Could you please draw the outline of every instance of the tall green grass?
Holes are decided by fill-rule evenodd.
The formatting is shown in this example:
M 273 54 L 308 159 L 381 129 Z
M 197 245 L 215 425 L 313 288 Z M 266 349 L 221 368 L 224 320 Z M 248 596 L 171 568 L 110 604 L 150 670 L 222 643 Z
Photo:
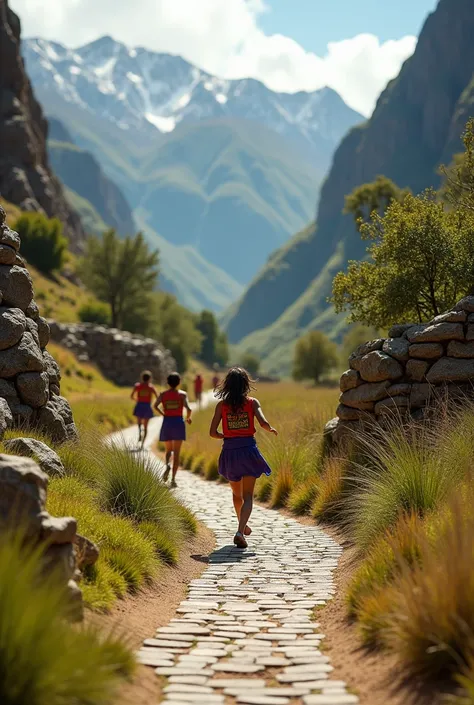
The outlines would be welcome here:
M 4 705 L 63 705 L 74 703 L 78 705 L 108 705 L 115 702 L 121 675 L 131 674 L 134 665 L 132 655 L 119 639 L 111 636 L 101 636 L 94 629 L 73 627 L 63 618 L 67 608 L 67 595 L 53 573 L 44 575 L 40 550 L 22 546 L 20 535 L 3 534 L 0 541 L 0 702 Z

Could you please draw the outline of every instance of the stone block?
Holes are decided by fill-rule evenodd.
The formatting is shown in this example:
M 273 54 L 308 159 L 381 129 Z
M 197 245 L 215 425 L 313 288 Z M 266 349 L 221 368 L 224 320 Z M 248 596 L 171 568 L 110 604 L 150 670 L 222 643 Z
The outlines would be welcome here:
M 65 475 L 65 468 L 58 454 L 45 443 L 34 438 L 28 438 L 18 437 L 4 442 L 6 449 L 21 456 L 30 457 L 34 457 L 41 469 L 49 476 L 61 476 Z
M 426 383 L 416 383 L 412 385 L 412 391 L 410 397 L 410 406 L 412 409 L 416 409 L 424 407 L 429 401 L 433 394 L 433 390 L 430 384 Z
M 440 384 L 452 382 L 469 382 L 474 381 L 474 359 L 460 359 L 449 357 L 444 357 L 437 361 L 431 368 L 427 374 L 427 381 L 431 384 Z
M 347 406 L 343 404 L 339 404 L 336 411 L 337 417 L 343 421 L 351 421 L 363 419 L 366 415 L 366 412 Z
M 12 524 L 16 527 L 21 519 L 25 521 L 25 527 L 29 533 L 37 534 L 41 528 L 41 513 L 45 510 L 46 492 L 48 477 L 33 460 L 9 455 L 0 455 L 0 524 L 4 527 Z
M 358 361 L 358 370 L 362 379 L 367 382 L 378 382 L 397 379 L 403 376 L 403 368 L 400 363 L 389 355 L 379 351 L 374 351 L 369 353 Z
M 445 322 L 453 323 L 457 322 L 464 323 L 467 318 L 467 313 L 463 310 L 455 310 L 436 316 L 431 322 L 431 324 L 435 324 Z
M 455 309 L 457 311 L 464 311 L 468 313 L 474 313 L 474 296 L 467 296 L 456 304 Z
M 75 536 L 76 554 L 79 569 L 83 570 L 83 567 L 93 565 L 96 563 L 99 557 L 99 549 L 97 545 L 87 538 L 79 534 Z
M 385 354 L 389 355 L 397 360 L 401 362 L 407 361 L 409 357 L 409 345 L 408 341 L 404 338 L 398 337 L 390 338 L 385 341 L 382 350 Z
M 60 517 L 62 518 L 51 517 L 49 514 L 45 513 L 42 520 L 41 527 L 41 540 L 46 542 L 51 545 L 70 544 L 74 543 L 75 541 L 77 529 L 77 522 L 75 518 L 71 517 Z
M 0 377 L 5 378 L 11 378 L 22 372 L 42 372 L 44 368 L 43 356 L 37 344 L 30 332 L 25 332 L 17 344 L 5 350 L 0 350 Z
M 390 397 L 409 396 L 411 392 L 411 383 L 403 382 L 399 382 L 401 383 L 396 383 L 390 386 L 387 390 L 387 395 Z
M 376 416 L 387 414 L 399 411 L 408 410 L 410 406 L 410 399 L 406 396 L 394 396 L 382 400 L 376 403 L 374 409 Z
M 352 369 L 343 373 L 340 379 L 340 387 L 341 393 L 357 387 L 358 386 L 363 383 L 362 379 L 357 371 Z
M 375 339 L 377 340 L 369 341 L 361 345 L 350 355 L 349 360 L 349 364 L 352 369 L 357 369 L 357 361 L 359 360 L 369 353 L 374 351 L 381 350 L 383 346 L 384 339 Z
M 404 324 L 396 324 L 390 328 L 388 335 L 389 335 L 389 338 L 399 338 L 403 336 L 405 332 L 414 326 L 416 324 L 410 323 Z
M 414 343 L 409 346 L 409 354 L 411 358 L 425 359 L 426 360 L 438 359 L 443 356 L 444 352 L 443 344 L 439 343 Z
M 429 363 L 421 360 L 412 359 L 407 362 L 405 370 L 407 378 L 417 382 L 421 382 L 424 378 L 429 368 Z
M 461 358 L 474 358 L 474 340 L 469 342 L 464 343 L 457 341 L 452 341 L 448 344 L 447 353 L 448 357 Z
M 354 389 L 349 390 L 341 395 L 340 400 L 342 404 L 358 409 L 369 411 L 372 411 L 375 402 L 379 401 L 387 396 L 387 390 L 390 385 L 389 380 L 377 383 L 365 383 Z
M 33 299 L 33 287 L 32 280 L 27 270 L 16 265 L 10 266 L 4 265 L 0 265 L 0 290 L 3 294 L 3 305 L 20 309 L 25 312 Z
M 22 402 L 34 408 L 38 408 L 45 405 L 49 398 L 49 378 L 47 372 L 26 372 L 18 375 L 16 381 L 19 396 Z
M 0 310 L 0 350 L 5 350 L 17 344 L 20 340 L 26 328 L 26 318 L 23 312 L 17 308 L 7 308 L 1 305 Z
M 410 343 L 422 343 L 440 342 L 454 340 L 464 340 L 464 329 L 462 323 L 438 323 L 436 324 L 427 326 L 422 328 L 416 327 L 407 331 L 406 335 Z

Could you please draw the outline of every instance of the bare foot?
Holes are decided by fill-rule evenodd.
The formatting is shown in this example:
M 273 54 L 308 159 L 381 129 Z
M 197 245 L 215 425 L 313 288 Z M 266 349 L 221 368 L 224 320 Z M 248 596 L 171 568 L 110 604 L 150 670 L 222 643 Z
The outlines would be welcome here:
M 252 529 L 247 525 L 244 530 L 244 535 L 246 536 L 250 536 L 252 532 Z

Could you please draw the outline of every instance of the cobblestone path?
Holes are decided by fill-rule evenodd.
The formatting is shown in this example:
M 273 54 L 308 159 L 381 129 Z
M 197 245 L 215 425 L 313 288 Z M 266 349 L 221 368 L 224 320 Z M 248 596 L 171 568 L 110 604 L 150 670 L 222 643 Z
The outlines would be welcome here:
M 166 678 L 164 701 L 174 705 L 239 703 L 249 705 L 354 705 L 359 698 L 347 692 L 345 684 L 331 678 L 332 666 L 321 648 L 325 636 L 320 633 L 315 608 L 326 603 L 334 593 L 332 575 L 341 553 L 341 547 L 317 527 L 303 525 L 272 510 L 256 507 L 251 518 L 252 533 L 247 550 L 237 549 L 231 544 L 236 525 L 229 488 L 180 471 L 178 475 L 179 495 L 193 510 L 199 519 L 216 533 L 217 548 L 206 560 L 208 566 L 202 577 L 191 582 L 187 598 L 178 608 L 176 617 L 165 627 L 159 628 L 153 638 L 147 639 L 139 653 L 140 662 L 156 669 L 157 674 Z

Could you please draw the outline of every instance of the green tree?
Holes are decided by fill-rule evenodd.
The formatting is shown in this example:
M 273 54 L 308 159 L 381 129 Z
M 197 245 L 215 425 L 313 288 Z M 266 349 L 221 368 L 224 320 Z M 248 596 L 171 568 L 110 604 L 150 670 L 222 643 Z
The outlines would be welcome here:
M 108 305 L 102 302 L 92 300 L 82 305 L 78 312 L 78 314 L 80 321 L 85 322 L 106 325 L 110 324 L 110 309 Z
M 159 253 L 150 251 L 141 233 L 121 239 L 112 228 L 100 236 L 92 236 L 87 239 L 86 250 L 80 266 L 80 273 L 85 283 L 96 296 L 110 305 L 112 327 L 123 328 L 126 321 L 140 316 L 142 311 L 149 313 L 150 307 L 150 295 L 156 285 L 158 274 Z
M 246 369 L 250 374 L 250 375 L 255 377 L 258 373 L 261 363 L 260 359 L 257 355 L 250 353 L 244 353 L 242 357 L 241 362 L 242 367 Z
M 228 345 L 227 338 L 224 332 L 220 330 L 215 315 L 210 311 L 204 310 L 198 315 L 196 327 L 202 336 L 202 346 L 199 358 L 209 366 L 214 364 L 225 365 L 228 359 Z
M 344 213 L 353 215 L 355 221 L 358 227 L 364 222 L 368 222 L 373 212 L 383 215 L 389 205 L 393 201 L 402 201 L 409 191 L 406 189 L 401 189 L 390 179 L 379 174 L 373 182 L 363 184 L 352 191 L 345 199 Z
M 443 166 L 440 171 L 444 176 L 444 182 L 440 190 L 440 195 L 443 200 L 455 208 L 461 208 L 470 211 L 474 211 L 474 118 L 471 118 L 468 122 L 463 136 L 463 140 L 465 148 L 464 152 L 455 155 L 450 166 Z
M 376 328 L 357 323 L 350 326 L 341 343 L 341 360 L 344 365 L 346 365 L 349 357 L 358 346 L 366 342 L 379 337 Z
M 152 324 L 147 328 L 146 333 L 160 341 L 166 348 L 170 350 L 177 363 L 178 370 L 183 373 L 187 370 L 190 356 L 197 355 L 201 352 L 202 336 L 196 325 L 195 315 L 179 304 L 175 296 L 164 292 L 155 292 L 152 296 Z
M 420 196 L 406 195 L 402 202 L 392 201 L 383 216 L 373 212 L 369 222 L 361 224 L 360 230 L 362 238 L 371 242 L 367 250 L 368 260 L 349 262 L 347 271 L 339 273 L 334 279 L 332 300 L 338 313 L 350 309 L 349 320 L 380 328 L 389 327 L 394 321 L 407 320 L 425 321 L 454 305 L 458 299 L 470 291 L 474 280 L 474 214 L 464 209 L 449 209 L 437 200 L 434 191 L 428 191 Z
M 317 384 L 322 376 L 338 365 L 338 352 L 336 344 L 329 339 L 325 334 L 320 331 L 311 331 L 298 340 L 296 344 L 293 363 L 293 378 L 298 381 L 305 380 L 312 380 Z
M 61 222 L 57 218 L 49 219 L 41 213 L 23 213 L 16 221 L 13 227 L 18 233 L 22 242 L 21 252 L 28 261 L 42 272 L 48 274 L 61 269 L 64 263 L 67 249 L 67 240 L 64 236 Z

